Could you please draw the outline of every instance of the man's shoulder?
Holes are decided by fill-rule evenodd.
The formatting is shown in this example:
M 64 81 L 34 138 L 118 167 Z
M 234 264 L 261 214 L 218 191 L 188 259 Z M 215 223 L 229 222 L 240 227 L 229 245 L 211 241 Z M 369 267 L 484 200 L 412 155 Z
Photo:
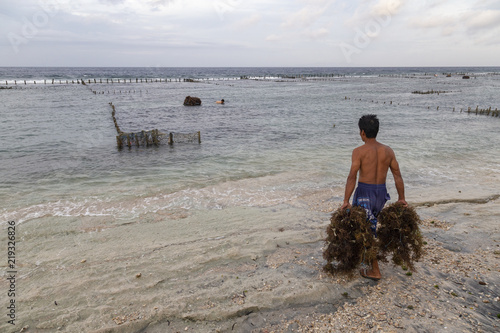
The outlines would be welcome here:
M 362 146 L 359 146 L 353 149 L 353 155 L 355 155 L 363 153 L 366 149 L 365 145 L 360 145 Z
M 356 147 L 353 151 L 353 155 L 358 156 L 362 158 L 365 155 L 370 155 L 376 151 L 380 153 L 382 150 L 385 156 L 388 156 L 386 155 L 394 156 L 394 152 L 392 148 L 390 146 L 383 144 L 379 142 L 376 142 L 372 144 L 366 144 Z
M 381 143 L 382 142 L 378 142 L 376 143 L 380 146 L 379 147 L 388 151 L 393 151 L 391 147 L 388 145 Z
M 382 146 L 385 148 L 383 149 L 387 149 L 385 150 L 393 154 L 394 153 L 392 148 L 389 146 L 384 144 Z
M 384 158 L 388 159 L 388 163 L 391 163 L 392 160 L 395 159 L 395 154 L 393 150 L 390 146 L 382 144 L 381 143 L 380 149 L 382 149 Z

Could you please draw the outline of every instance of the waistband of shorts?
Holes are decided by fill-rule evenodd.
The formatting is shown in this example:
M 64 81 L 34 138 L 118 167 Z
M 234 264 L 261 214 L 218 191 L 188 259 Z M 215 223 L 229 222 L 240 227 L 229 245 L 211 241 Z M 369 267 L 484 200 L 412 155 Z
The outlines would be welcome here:
M 385 183 L 381 184 L 370 184 L 359 182 L 358 183 L 358 187 L 365 189 L 383 190 L 386 190 L 386 185 Z

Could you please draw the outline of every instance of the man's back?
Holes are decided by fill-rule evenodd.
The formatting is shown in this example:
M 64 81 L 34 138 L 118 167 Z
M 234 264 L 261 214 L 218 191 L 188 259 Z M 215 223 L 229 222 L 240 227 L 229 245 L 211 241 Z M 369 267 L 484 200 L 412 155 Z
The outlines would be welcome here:
M 370 184 L 385 184 L 388 171 L 394 159 L 394 153 L 391 148 L 378 142 L 374 139 L 367 139 L 365 144 L 357 148 L 353 152 L 353 158 L 359 160 L 359 182 Z

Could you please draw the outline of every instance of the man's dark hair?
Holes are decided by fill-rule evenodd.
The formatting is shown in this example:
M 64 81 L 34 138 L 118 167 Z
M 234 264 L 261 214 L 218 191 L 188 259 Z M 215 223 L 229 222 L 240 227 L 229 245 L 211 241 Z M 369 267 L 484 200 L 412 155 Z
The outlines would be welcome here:
M 376 138 L 379 128 L 379 121 L 376 115 L 372 114 L 367 114 L 369 115 L 363 115 L 359 120 L 358 124 L 360 131 L 364 130 L 365 133 L 367 138 Z

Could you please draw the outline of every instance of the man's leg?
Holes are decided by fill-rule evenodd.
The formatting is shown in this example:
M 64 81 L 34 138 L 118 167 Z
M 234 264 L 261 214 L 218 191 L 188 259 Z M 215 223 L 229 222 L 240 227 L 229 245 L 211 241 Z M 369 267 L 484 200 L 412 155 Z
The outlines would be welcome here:
M 383 186 L 379 185 L 363 184 L 358 183 L 358 185 L 353 198 L 353 206 L 359 206 L 365 209 L 368 221 L 370 222 L 370 227 L 375 238 L 376 236 L 377 222 L 377 217 L 376 217 L 387 201 L 390 198 L 385 187 L 385 183 Z M 365 268 L 360 271 L 361 276 L 370 279 L 377 280 L 381 279 L 381 275 L 378 263 L 376 259 L 371 262 L 371 268 Z
M 376 259 L 374 259 L 371 264 L 371 268 L 365 268 L 361 269 L 360 273 L 362 277 L 370 279 L 377 280 L 381 279 L 381 274 L 379 269 L 378 262 Z
M 370 223 L 371 227 L 374 237 L 377 237 L 376 232 L 378 222 L 377 217 L 387 201 L 390 200 L 390 196 L 388 193 L 384 183 L 383 187 L 378 186 L 377 190 L 370 193 L 372 194 L 369 198 L 370 207 L 367 211 L 367 216 Z M 378 262 L 375 258 L 371 263 L 371 268 L 366 269 L 361 271 L 361 275 L 366 278 L 377 280 L 381 279 L 381 275 Z M 376 193 L 376 195 L 373 194 Z

